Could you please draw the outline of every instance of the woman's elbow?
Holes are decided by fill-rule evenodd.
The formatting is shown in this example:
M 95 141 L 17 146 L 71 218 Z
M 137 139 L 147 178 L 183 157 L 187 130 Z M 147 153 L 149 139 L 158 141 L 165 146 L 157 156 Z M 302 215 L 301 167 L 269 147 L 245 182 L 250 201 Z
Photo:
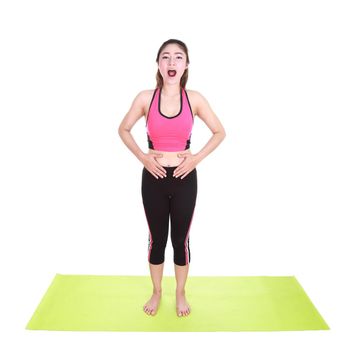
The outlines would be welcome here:
M 221 135 L 222 141 L 226 136 L 226 132 L 224 128 L 222 128 L 219 130 L 219 134 Z

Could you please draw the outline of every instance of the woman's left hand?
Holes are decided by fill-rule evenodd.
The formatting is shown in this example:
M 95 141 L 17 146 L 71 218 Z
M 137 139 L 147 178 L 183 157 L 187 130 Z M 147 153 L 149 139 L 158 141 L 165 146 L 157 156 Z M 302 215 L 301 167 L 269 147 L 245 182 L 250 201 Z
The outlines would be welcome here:
M 174 171 L 173 174 L 174 177 L 178 177 L 182 175 L 184 175 L 180 178 L 183 179 L 185 177 L 197 166 L 198 162 L 197 156 L 190 153 L 179 153 L 178 152 L 177 157 L 181 158 L 185 158 L 184 159 Z

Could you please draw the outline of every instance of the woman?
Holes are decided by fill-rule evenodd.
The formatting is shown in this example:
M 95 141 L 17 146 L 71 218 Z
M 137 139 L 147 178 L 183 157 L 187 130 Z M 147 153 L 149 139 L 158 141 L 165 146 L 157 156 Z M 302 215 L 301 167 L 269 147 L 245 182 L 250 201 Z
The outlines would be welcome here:
M 190 259 L 189 240 L 189 231 L 195 206 L 197 193 L 197 175 L 196 166 L 201 161 L 217 147 L 225 137 L 225 131 L 219 120 L 210 107 L 206 99 L 197 91 L 185 89 L 188 76 L 189 55 L 187 47 L 182 41 L 175 39 L 169 39 L 162 44 L 157 55 L 158 70 L 156 75 L 157 85 L 155 89 L 141 91 L 135 98 L 130 109 L 119 126 L 119 135 L 125 144 L 143 164 L 142 179 L 142 196 L 144 209 L 149 229 L 148 260 L 153 286 L 153 295 L 144 306 L 144 311 L 149 315 L 155 315 L 161 298 L 161 284 L 163 272 L 165 248 L 167 243 L 169 218 L 171 223 L 171 239 L 174 252 L 174 256 L 176 283 L 176 311 L 178 316 L 187 316 L 190 312 L 190 307 L 185 297 L 185 285 L 188 273 Z M 200 152 L 192 154 L 190 150 L 191 133 L 195 115 L 198 115 L 214 134 Z M 148 144 L 148 153 L 142 152 L 129 131 L 142 116 L 146 116 L 146 124 Z

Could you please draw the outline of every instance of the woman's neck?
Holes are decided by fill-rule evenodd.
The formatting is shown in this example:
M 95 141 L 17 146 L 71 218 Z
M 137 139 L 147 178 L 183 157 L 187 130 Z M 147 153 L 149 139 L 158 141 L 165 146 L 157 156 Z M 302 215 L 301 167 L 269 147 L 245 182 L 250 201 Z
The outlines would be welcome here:
M 177 85 L 166 85 L 162 86 L 162 95 L 166 96 L 167 97 L 174 97 L 180 94 L 181 90 L 181 86 Z

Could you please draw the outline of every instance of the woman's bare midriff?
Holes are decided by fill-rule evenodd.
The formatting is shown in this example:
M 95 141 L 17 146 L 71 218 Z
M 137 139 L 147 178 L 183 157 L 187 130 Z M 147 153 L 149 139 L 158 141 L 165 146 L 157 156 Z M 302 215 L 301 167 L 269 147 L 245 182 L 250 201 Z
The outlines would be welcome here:
M 163 151 L 148 149 L 150 154 L 162 154 L 162 157 L 157 157 L 156 159 L 158 163 L 162 166 L 171 167 L 178 166 L 183 160 L 184 162 L 184 158 L 179 158 L 177 155 L 180 153 L 191 153 L 190 149 L 187 149 L 183 151 L 175 152 L 171 152 Z

